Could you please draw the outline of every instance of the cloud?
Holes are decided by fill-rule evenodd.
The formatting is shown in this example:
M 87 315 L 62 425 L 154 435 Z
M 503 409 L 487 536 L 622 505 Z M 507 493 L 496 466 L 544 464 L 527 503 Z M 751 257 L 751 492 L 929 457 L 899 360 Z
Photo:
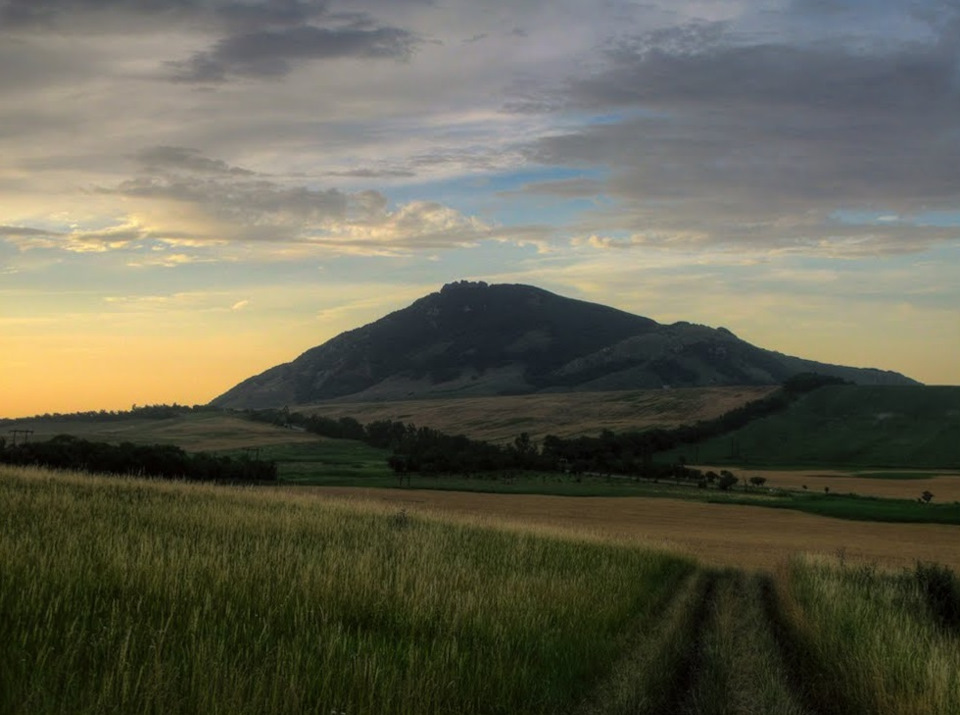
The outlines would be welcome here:
M 346 58 L 403 60 L 408 58 L 421 41 L 415 34 L 397 27 L 382 26 L 370 28 L 353 26 L 331 28 L 312 25 L 300 25 L 291 27 L 264 29 L 228 36 L 220 40 L 209 50 L 196 53 L 189 60 L 169 62 L 173 81 L 191 83 L 221 83 L 233 76 L 260 79 L 285 76 L 293 70 L 292 62 L 297 61 L 342 59 Z
M 149 24 L 156 28 L 158 21 L 170 24 L 201 21 L 239 29 L 300 24 L 326 12 L 328 3 L 324 0 L 256 0 L 245 2 L 241 0 L 138 0 L 134 3 L 127 0 L 0 0 L 0 25 L 20 30 L 46 30 L 52 28 L 62 31 L 77 29 L 76 21 L 86 19 L 121 21 L 127 26 L 147 32 Z M 87 31 L 90 27 L 81 22 L 80 29 Z
M 134 212 L 145 217 L 107 231 L 51 236 L 38 231 L 39 236 L 14 236 L 12 230 L 7 232 L 22 243 L 31 238 L 43 240 L 42 247 L 59 247 L 67 250 L 125 248 L 138 239 L 156 245 L 195 248 L 225 247 L 220 256 L 235 256 L 240 244 L 260 244 L 256 256 L 288 258 L 312 251 L 374 255 L 405 255 L 415 250 L 476 246 L 482 240 L 504 240 L 507 235 L 520 242 L 537 241 L 529 226 L 505 231 L 436 201 L 415 200 L 393 206 L 382 193 L 370 190 L 351 192 L 281 181 L 208 157 L 195 149 L 180 147 L 153 147 L 134 154 L 141 172 L 110 187 L 100 187 L 96 193 L 136 202 Z M 210 259 L 209 255 L 165 254 L 135 258 L 129 265 L 176 265 Z M 179 223 L 169 220 L 177 215 Z
M 601 192 L 617 203 L 583 215 L 579 231 L 625 232 L 635 238 L 597 240 L 598 247 L 649 245 L 637 235 L 706 235 L 713 241 L 842 253 L 915 251 L 960 236 L 960 227 L 840 225 L 832 218 L 837 210 L 867 208 L 900 215 L 960 205 L 960 137 L 955 130 L 960 123 L 960 25 L 949 19 L 927 29 L 933 40 L 858 44 L 827 38 L 814 44 L 745 36 L 732 32 L 726 23 L 702 23 L 653 32 L 619 42 L 607 51 L 604 67 L 574 80 L 545 98 L 545 104 L 568 111 L 608 112 L 610 119 L 547 135 L 527 145 L 526 157 L 543 165 L 600 168 L 610 172 Z M 579 181 L 528 185 L 523 191 L 588 197 L 598 194 L 596 183 Z
M 157 146 L 144 149 L 137 153 L 136 158 L 148 171 L 181 170 L 198 173 L 213 174 L 252 175 L 254 172 L 238 167 L 230 166 L 222 160 L 208 158 L 197 149 L 185 147 L 165 146 Z

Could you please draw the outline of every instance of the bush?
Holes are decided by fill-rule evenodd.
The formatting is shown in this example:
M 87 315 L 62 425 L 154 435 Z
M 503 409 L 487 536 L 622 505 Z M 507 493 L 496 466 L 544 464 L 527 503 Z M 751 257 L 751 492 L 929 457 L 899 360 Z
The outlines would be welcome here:
M 960 630 L 960 581 L 951 569 L 940 564 L 924 562 L 917 562 L 913 576 L 919 585 L 929 607 L 934 616 L 942 627 L 954 630 Z

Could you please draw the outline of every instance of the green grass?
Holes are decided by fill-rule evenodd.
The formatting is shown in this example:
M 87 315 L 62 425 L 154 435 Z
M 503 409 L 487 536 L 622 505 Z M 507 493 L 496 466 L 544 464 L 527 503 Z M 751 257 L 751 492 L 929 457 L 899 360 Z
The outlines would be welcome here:
M 960 712 L 960 641 L 956 635 L 938 627 L 930 614 L 916 579 L 907 574 L 887 574 L 872 566 L 844 566 L 809 560 L 797 560 L 780 574 L 778 586 L 783 623 L 797 647 L 797 664 L 802 668 L 823 711 L 869 715 L 910 715 Z
M 280 480 L 288 483 L 340 485 L 368 484 L 368 480 L 378 480 L 378 484 L 392 484 L 392 471 L 386 463 L 390 451 L 375 448 L 355 440 L 329 439 L 319 439 L 314 441 L 288 444 L 265 445 L 256 449 L 255 453 L 259 458 L 278 462 Z M 242 450 L 229 450 L 223 454 L 238 455 L 249 453 Z
M 722 502 L 744 504 L 787 509 L 847 520 L 910 523 L 960 524 L 960 504 L 922 504 L 917 501 L 852 495 L 791 493 L 781 498 L 760 501 L 755 498 L 738 494 L 724 498 Z
M 413 517 L 372 506 L 323 502 L 279 492 L 53 473 L 0 467 L 0 713 L 200 712 L 211 713 L 556 713 L 573 705 L 607 672 L 625 647 L 625 633 L 644 631 L 694 567 L 688 559 L 621 545 Z
M 728 569 L 714 574 L 714 585 L 708 609 L 700 629 L 696 666 L 697 676 L 688 688 L 679 712 L 691 715 L 723 715 L 735 713 L 775 713 L 779 715 L 807 715 L 808 711 L 802 703 L 769 617 L 764 590 L 764 577 Z
M 761 466 L 885 467 L 915 469 L 960 468 L 960 387 L 900 386 L 827 386 L 803 397 L 785 411 L 751 423 L 733 433 L 666 453 L 661 457 L 671 460 L 682 454 L 692 463 Z
M 870 566 L 799 559 L 772 575 L 702 569 L 685 557 L 599 539 L 524 528 L 480 526 L 465 518 L 412 516 L 381 505 L 319 500 L 291 490 L 224 487 L 0 467 L 0 713 L 313 713 L 324 714 L 568 713 L 572 715 L 810 713 L 897 715 L 960 713 L 960 582 L 951 571 L 927 564 L 913 572 L 887 573 Z

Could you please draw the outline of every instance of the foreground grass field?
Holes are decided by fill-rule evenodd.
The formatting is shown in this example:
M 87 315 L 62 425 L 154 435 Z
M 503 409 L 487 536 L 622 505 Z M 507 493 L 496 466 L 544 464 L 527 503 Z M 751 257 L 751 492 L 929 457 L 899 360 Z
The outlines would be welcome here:
M 687 557 L 609 536 L 464 518 L 374 504 L 320 499 L 303 490 L 233 488 L 0 468 L 0 713 L 398 713 L 743 714 L 816 715 L 820 713 L 918 715 L 960 712 L 960 580 L 940 566 L 894 572 L 841 560 L 794 559 L 767 573 L 702 567 Z
M 0 711 L 7 713 L 195 712 L 214 713 L 427 713 L 556 712 L 574 702 L 619 655 L 625 631 L 645 626 L 694 567 L 686 558 L 619 545 L 442 522 L 382 508 L 325 503 L 284 494 L 5 469 L 0 470 L 0 614 Z

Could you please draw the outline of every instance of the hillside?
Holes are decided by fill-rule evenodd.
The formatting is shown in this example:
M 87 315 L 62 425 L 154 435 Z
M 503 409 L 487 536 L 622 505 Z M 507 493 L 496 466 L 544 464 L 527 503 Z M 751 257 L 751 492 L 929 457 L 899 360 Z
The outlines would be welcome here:
M 336 399 L 358 401 L 413 399 L 446 396 L 483 396 L 567 391 L 593 391 L 734 385 L 774 385 L 799 372 L 818 372 L 865 384 L 917 384 L 895 372 L 823 364 L 758 348 L 740 339 L 728 330 L 681 322 L 669 325 L 601 305 L 566 298 L 532 286 L 456 282 L 368 325 L 341 334 L 286 363 L 249 378 L 212 401 L 213 406 L 237 408 L 253 408 L 301 405 Z
M 302 412 L 333 418 L 352 417 L 362 423 L 384 420 L 399 421 L 428 427 L 452 434 L 464 434 L 471 438 L 496 442 L 512 442 L 520 432 L 526 432 L 536 441 L 549 434 L 564 437 L 599 434 L 604 429 L 616 432 L 675 427 L 717 417 L 748 402 L 761 398 L 776 388 L 765 386 L 743 387 L 723 387 L 594 392 L 575 392 L 493 397 L 475 397 L 379 402 L 356 402 L 336 401 L 305 407 Z
M 675 458 L 681 454 L 690 462 L 727 465 L 934 468 L 960 468 L 960 387 L 904 386 L 845 386 L 824 387 L 800 399 L 785 411 L 754 422 L 735 432 L 700 444 L 666 453 L 663 458 Z

